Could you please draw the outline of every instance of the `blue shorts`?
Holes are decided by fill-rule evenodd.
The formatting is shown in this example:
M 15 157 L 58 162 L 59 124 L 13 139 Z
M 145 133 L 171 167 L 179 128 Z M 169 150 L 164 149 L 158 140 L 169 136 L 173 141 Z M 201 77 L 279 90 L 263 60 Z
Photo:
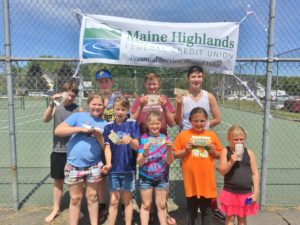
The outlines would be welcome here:
M 135 190 L 135 173 L 133 170 L 132 172 L 128 172 L 110 173 L 108 175 L 108 181 L 109 191 L 112 192 L 122 191 L 129 192 L 134 192 Z
M 169 188 L 169 182 L 165 180 L 155 180 L 153 181 L 141 178 L 139 180 L 139 188 L 141 191 L 144 190 L 155 188 L 157 190 L 168 190 Z

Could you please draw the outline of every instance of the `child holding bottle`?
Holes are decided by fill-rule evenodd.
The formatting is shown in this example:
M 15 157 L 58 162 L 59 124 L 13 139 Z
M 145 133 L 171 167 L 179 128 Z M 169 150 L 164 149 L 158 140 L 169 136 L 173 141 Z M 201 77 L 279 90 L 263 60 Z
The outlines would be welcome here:
M 221 202 L 220 208 L 226 215 L 225 225 L 233 225 L 234 221 L 234 217 L 237 217 L 238 225 L 247 225 L 247 216 L 254 215 L 257 213 L 259 207 L 257 202 L 259 191 L 259 175 L 255 156 L 252 150 L 244 146 L 246 141 L 246 133 L 244 129 L 237 125 L 232 125 L 227 132 L 227 138 L 229 145 L 223 149 L 220 158 L 219 172 L 224 176 L 224 186 L 219 197 L 220 204 Z

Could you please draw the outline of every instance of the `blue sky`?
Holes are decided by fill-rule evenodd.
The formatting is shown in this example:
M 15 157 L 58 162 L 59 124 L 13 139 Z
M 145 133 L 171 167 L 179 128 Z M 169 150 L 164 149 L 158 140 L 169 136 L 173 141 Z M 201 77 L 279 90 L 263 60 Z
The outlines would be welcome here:
M 268 26 L 269 0 L 212 0 L 208 1 L 200 0 L 104 0 L 53 0 L 49 1 L 39 0 L 10 0 L 11 39 L 12 47 L 12 55 L 15 57 L 37 57 L 41 55 L 47 55 L 71 58 L 78 58 L 79 31 L 80 27 L 75 15 L 74 10 L 79 8 L 83 13 L 109 15 L 141 19 L 172 22 L 208 22 L 231 21 L 240 21 L 246 14 L 247 10 L 255 11 L 255 15 L 249 17 L 241 24 L 240 30 L 238 54 L 238 58 L 266 57 L 267 47 L 267 33 L 264 28 Z M 300 40 L 299 36 L 300 30 L 300 16 L 299 18 L 300 1 L 296 0 L 276 0 L 275 31 L 275 39 L 274 54 L 291 50 L 300 47 Z M 1 1 L 0 5 L 1 9 L 0 14 L 1 18 L 0 25 L 0 29 L 3 30 L 3 2 Z M 299 51 L 285 55 L 288 57 L 299 57 Z M 0 45 L 3 46 L 4 39 L 3 34 L 0 39 Z M 3 48 L 0 48 L 0 54 L 3 55 Z

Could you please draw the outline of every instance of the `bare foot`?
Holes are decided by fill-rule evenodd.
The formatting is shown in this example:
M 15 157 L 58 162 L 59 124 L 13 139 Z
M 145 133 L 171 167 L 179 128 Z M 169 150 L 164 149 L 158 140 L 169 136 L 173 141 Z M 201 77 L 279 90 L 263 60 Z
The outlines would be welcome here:
M 167 224 L 170 225 L 176 225 L 176 220 L 168 214 L 167 217 Z
M 49 223 L 53 221 L 58 215 L 59 217 L 60 211 L 58 210 L 54 210 L 45 218 L 45 222 Z

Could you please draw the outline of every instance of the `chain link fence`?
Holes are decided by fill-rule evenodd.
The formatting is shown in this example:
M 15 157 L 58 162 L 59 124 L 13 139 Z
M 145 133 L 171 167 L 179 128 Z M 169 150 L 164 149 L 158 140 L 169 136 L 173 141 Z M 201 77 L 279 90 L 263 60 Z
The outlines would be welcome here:
M 261 165 L 263 135 L 269 135 L 269 147 L 266 204 L 270 206 L 299 206 L 300 198 L 299 188 L 300 182 L 299 149 L 300 93 L 300 72 L 299 41 L 296 37 L 299 21 L 296 17 L 300 2 L 294 1 L 284 4 L 277 0 L 275 31 L 276 42 L 273 56 L 279 59 L 273 63 L 273 72 L 271 92 L 271 109 L 270 128 L 268 134 L 263 134 L 266 78 L 267 25 L 268 21 L 269 1 L 232 1 L 224 2 L 220 0 L 204 1 L 156 1 L 95 1 L 91 0 L 81 1 L 70 1 L 10 0 L 10 23 L 12 55 L 14 59 L 12 64 L 17 154 L 19 205 L 52 205 L 52 181 L 49 177 L 50 155 L 52 148 L 53 123 L 42 123 L 41 116 L 47 105 L 48 96 L 57 92 L 63 82 L 72 80 L 82 85 L 82 94 L 85 98 L 91 91 L 97 91 L 94 75 L 99 68 L 105 67 L 111 70 L 115 84 L 114 89 L 130 95 L 133 101 L 135 95 L 144 93 L 144 74 L 153 70 L 161 75 L 162 81 L 161 93 L 173 100 L 174 87 L 187 88 L 185 68 L 169 69 L 89 64 L 80 66 L 79 76 L 82 80 L 73 78 L 78 60 L 79 22 L 73 10 L 79 9 L 83 12 L 150 20 L 180 22 L 200 22 L 239 21 L 249 12 L 255 12 L 241 24 L 238 54 L 239 58 L 235 70 L 235 76 L 206 72 L 203 88 L 213 93 L 216 97 L 221 110 L 222 123 L 214 129 L 226 146 L 226 130 L 233 124 L 241 124 L 247 130 L 247 146 L 255 151 L 259 169 Z M 1 145 L 0 152 L 0 186 L 1 194 L 0 207 L 12 207 L 11 160 L 8 114 L 7 83 L 4 71 L 4 58 L 0 62 L 0 141 Z M 184 199 L 181 170 L 178 160 L 172 165 L 170 198 L 176 203 L 182 204 Z M 174 139 L 178 132 L 178 127 L 169 128 L 170 136 Z M 222 189 L 223 181 L 219 174 L 217 180 L 218 189 Z M 78 102 L 84 106 L 84 99 L 78 98 Z M 4 47 L 4 40 L 0 39 L 0 44 Z M 248 90 L 252 91 L 256 97 L 250 95 Z M 0 48 L 0 52 L 3 56 L 4 50 Z

